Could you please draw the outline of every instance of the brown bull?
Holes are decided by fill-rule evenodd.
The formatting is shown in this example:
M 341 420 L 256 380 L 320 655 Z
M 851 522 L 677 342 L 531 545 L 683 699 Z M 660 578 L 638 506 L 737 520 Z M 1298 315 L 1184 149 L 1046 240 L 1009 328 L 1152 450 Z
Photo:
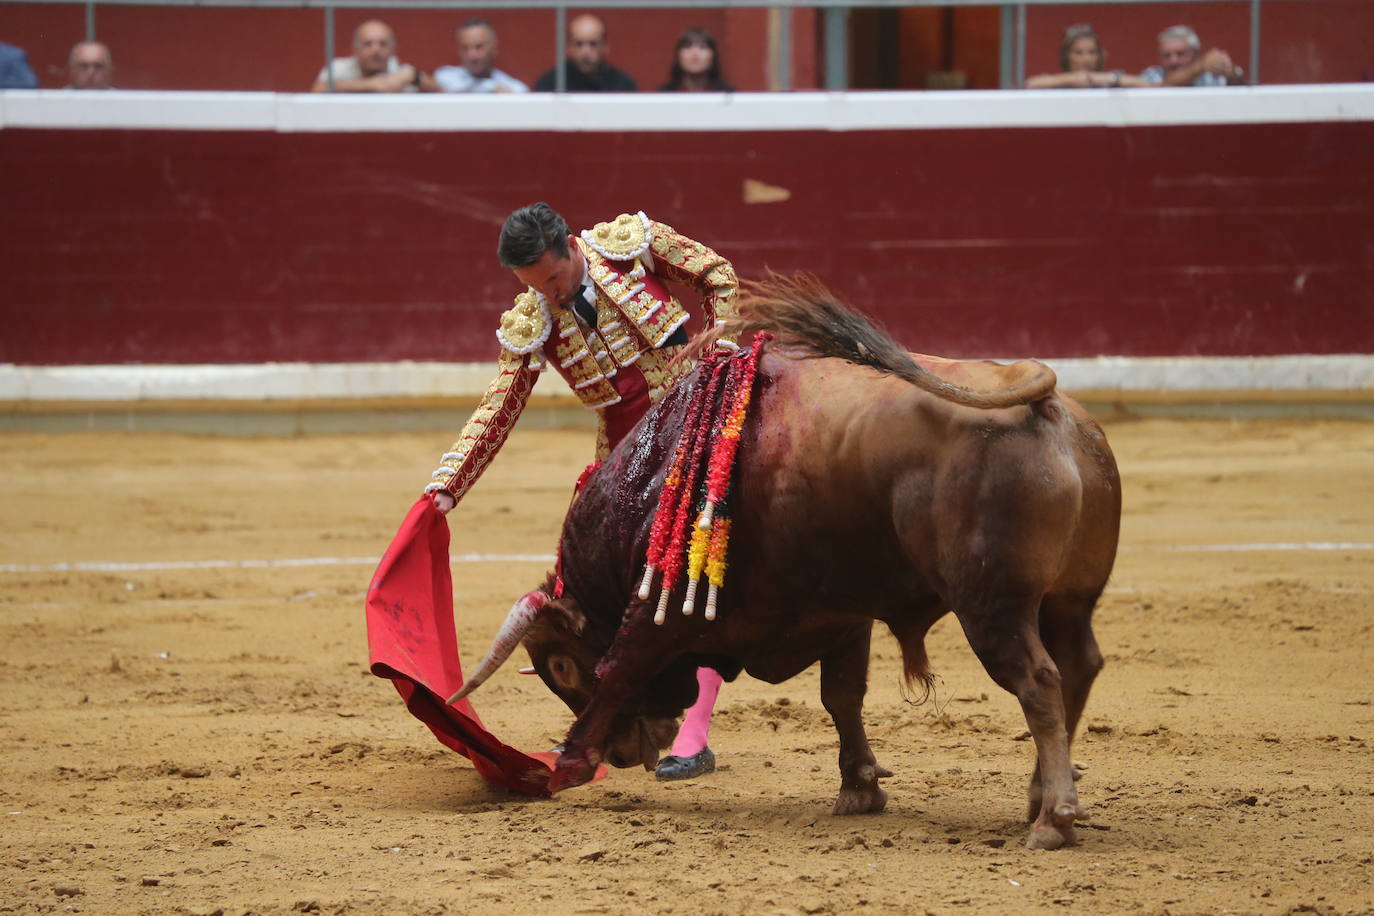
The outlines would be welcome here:
M 740 445 L 727 576 L 716 621 L 680 614 L 682 583 L 678 583 L 666 625 L 653 624 L 654 604 L 636 595 L 658 493 L 699 374 L 682 381 L 587 481 L 566 518 L 561 547 L 565 592 L 558 600 L 539 590 L 516 603 L 502 641 L 509 647 L 522 636 L 541 679 L 578 714 L 549 785 L 555 789 L 586 783 L 598 762 L 650 768 L 675 731 L 675 717 L 695 699 L 694 668 L 709 664 L 730 679 L 740 672 L 778 684 L 820 661 L 822 700 L 839 733 L 841 785 L 834 813 L 879 812 L 887 799 L 877 780 L 891 773 L 876 763 L 861 721 L 872 621 L 883 621 L 901 645 L 907 679 L 930 684 L 924 637 L 936 620 L 953 611 L 990 677 L 1019 700 L 1035 743 L 1037 762 L 1030 786 L 1031 848 L 1053 848 L 1074 842 L 1074 820 L 1082 817 L 1068 750 L 1092 683 L 1103 662 L 1091 629 L 1091 614 L 1114 563 L 1120 514 L 1119 477 L 1104 434 L 1076 403 L 1054 391 L 1054 373 L 1034 362 L 1006 367 L 1014 386 L 996 395 L 950 384 L 918 366 L 887 337 L 838 305 L 816 285 L 782 281 L 760 288 L 743 328 L 775 334 L 759 365 L 753 408 Z M 509 652 L 494 651 L 463 691 L 472 690 Z

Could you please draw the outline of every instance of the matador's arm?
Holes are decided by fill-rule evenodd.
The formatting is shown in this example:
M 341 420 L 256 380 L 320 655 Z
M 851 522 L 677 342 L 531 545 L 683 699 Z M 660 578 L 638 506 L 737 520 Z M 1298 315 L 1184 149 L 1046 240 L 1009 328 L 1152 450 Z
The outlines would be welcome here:
M 456 504 L 476 481 L 503 445 L 523 410 L 538 376 L 543 356 L 541 349 L 552 325 L 546 305 L 536 293 L 529 292 L 517 297 L 515 307 L 505 313 L 497 335 L 502 344 L 497 375 L 455 441 L 444 454 L 424 492 L 429 493 L 442 489 L 452 494 Z
M 670 226 L 655 221 L 651 223 L 652 239 L 650 249 L 653 259 L 655 273 L 666 279 L 693 287 L 701 296 L 705 311 L 704 328 L 714 327 L 737 316 L 736 300 L 738 283 L 733 267 L 729 261 L 710 248 L 680 234 Z M 721 343 L 734 347 L 736 334 L 721 338 Z

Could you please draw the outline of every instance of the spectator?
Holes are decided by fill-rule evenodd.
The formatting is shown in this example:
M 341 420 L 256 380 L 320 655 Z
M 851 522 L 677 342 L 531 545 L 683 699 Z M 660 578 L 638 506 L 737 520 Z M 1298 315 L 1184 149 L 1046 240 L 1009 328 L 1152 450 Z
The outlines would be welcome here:
M 1140 75 L 1149 85 L 1178 86 L 1220 86 L 1244 84 L 1244 73 L 1224 50 L 1213 48 L 1202 54 L 1199 37 L 1193 29 L 1184 25 L 1176 25 L 1162 31 L 1158 37 L 1158 51 L 1161 64 L 1149 68 Z
M 94 41 L 82 41 L 73 46 L 69 54 L 68 67 L 68 89 L 83 90 L 112 90 L 112 77 L 113 69 L 112 56 L 108 47 L 102 43 Z
M 328 67 L 322 68 L 311 90 L 316 93 L 330 91 L 329 78 L 332 72 L 334 92 L 411 92 L 415 91 L 436 92 L 440 90 L 432 77 L 413 65 L 400 63 L 395 55 L 396 42 L 394 33 L 390 26 L 378 20 L 369 20 L 358 26 L 353 37 L 354 56 L 334 59 Z
M 27 61 L 26 53 L 19 47 L 0 42 L 0 89 L 37 89 L 36 77 Z
M 713 36 L 704 28 L 692 27 L 685 30 L 678 39 L 668 81 L 658 89 L 662 92 L 733 92 L 734 88 L 722 79 L 718 50 Z
M 576 92 L 636 92 L 637 86 L 632 77 L 608 63 L 609 48 L 606 27 L 600 19 L 589 13 L 577 17 L 570 23 L 568 33 L 568 59 L 562 64 L 566 77 L 566 90 Z M 556 84 L 556 67 L 543 74 L 535 84 L 535 91 L 554 91 Z
M 1119 70 L 1105 71 L 1107 55 L 1096 32 L 1087 24 L 1077 24 L 1066 29 L 1061 42 L 1059 57 L 1061 72 L 1054 74 L 1043 74 L 1029 78 L 1026 82 L 1026 88 L 1034 89 L 1049 88 L 1094 88 L 1124 86 L 1144 86 L 1149 84 L 1142 78 L 1126 74 Z
M 440 89 L 446 92 L 494 93 L 523 93 L 528 91 L 527 85 L 494 66 L 497 53 L 497 36 L 491 25 L 483 19 L 473 18 L 463 23 L 457 31 L 457 44 L 462 66 L 444 66 L 435 71 L 434 78 Z

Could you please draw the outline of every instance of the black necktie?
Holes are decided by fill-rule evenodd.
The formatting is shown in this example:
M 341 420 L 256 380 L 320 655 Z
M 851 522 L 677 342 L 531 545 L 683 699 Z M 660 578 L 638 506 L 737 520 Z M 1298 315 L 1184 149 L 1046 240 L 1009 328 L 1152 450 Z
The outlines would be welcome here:
M 573 297 L 571 304 L 575 312 L 585 325 L 591 328 L 595 328 L 597 324 L 597 318 L 595 304 L 587 298 L 587 287 L 581 286 Z

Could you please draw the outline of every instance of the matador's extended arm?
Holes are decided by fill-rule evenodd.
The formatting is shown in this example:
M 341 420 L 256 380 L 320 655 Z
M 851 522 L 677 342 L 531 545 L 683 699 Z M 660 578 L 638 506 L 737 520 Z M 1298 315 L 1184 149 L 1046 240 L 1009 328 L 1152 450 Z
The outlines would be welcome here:
M 517 297 L 515 306 L 504 314 L 497 336 L 502 345 L 497 375 L 455 441 L 444 454 L 424 492 L 446 489 L 458 502 L 479 477 L 504 443 L 527 403 L 533 387 L 538 378 L 543 357 L 541 350 L 552 325 L 547 307 L 537 293 L 530 291 Z

